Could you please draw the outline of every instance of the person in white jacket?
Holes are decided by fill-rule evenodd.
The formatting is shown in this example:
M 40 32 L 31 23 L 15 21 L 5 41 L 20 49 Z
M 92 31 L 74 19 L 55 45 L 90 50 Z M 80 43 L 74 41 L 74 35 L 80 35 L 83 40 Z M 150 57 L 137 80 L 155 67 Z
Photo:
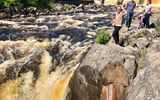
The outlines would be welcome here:
M 152 7 L 151 4 L 151 0 L 147 0 L 147 4 L 145 13 L 142 15 L 145 16 L 144 21 L 144 25 L 146 28 L 150 28 L 150 22 L 149 24 L 150 21 L 151 11 Z

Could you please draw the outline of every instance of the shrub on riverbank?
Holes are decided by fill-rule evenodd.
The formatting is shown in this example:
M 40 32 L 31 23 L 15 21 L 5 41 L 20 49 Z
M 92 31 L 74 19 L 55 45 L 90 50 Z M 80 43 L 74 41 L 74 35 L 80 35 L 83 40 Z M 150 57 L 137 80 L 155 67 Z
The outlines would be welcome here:
M 54 0 L 0 0 L 0 7 L 8 7 L 12 5 L 22 6 L 25 7 L 32 7 L 30 6 L 41 8 L 53 8 L 54 6 Z
M 71 8 L 69 4 L 65 4 L 64 7 L 64 9 L 68 9 Z
M 100 29 L 102 30 L 98 30 L 97 35 L 96 42 L 101 44 L 105 44 L 110 40 L 110 36 L 111 37 L 109 32 L 105 29 Z
M 0 7 L 8 7 L 13 4 L 20 5 L 20 1 L 19 3 L 18 0 L 0 0 Z

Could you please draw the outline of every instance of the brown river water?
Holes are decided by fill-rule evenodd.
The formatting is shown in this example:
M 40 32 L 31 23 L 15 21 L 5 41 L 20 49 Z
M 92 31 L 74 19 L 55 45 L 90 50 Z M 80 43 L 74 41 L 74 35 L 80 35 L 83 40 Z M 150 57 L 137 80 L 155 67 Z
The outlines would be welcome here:
M 100 28 L 106 26 L 103 24 L 110 25 L 110 23 L 103 23 L 108 20 L 106 12 L 90 11 L 76 14 L 68 15 L 50 16 L 40 16 L 36 18 L 31 17 L 23 18 L 10 19 L 0 20 L 0 26 L 1 30 L 0 32 L 1 36 L 1 40 L 5 40 L 0 42 L 0 100 L 69 100 L 70 96 L 70 89 L 68 85 L 71 77 L 85 55 L 94 42 L 96 34 L 97 27 Z

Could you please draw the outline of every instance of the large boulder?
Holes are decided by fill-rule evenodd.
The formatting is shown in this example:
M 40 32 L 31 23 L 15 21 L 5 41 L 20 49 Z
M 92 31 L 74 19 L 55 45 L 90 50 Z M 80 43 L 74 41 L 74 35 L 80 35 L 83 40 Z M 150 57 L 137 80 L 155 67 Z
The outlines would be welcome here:
M 126 100 L 159 100 L 160 98 L 160 74 L 159 76 L 160 70 L 160 41 L 154 41 L 152 46 L 148 49 L 148 53 L 146 54 L 144 67 L 140 71 L 132 84 L 129 86 L 127 94 L 129 95 L 127 97 Z
M 91 48 L 83 60 L 80 66 L 76 72 L 71 80 L 70 85 L 72 93 L 72 99 L 75 100 L 99 100 L 99 98 L 102 100 L 106 100 L 103 98 L 109 98 L 111 97 L 106 97 L 106 93 L 112 94 L 118 98 L 113 100 L 123 100 L 122 97 L 125 98 L 125 91 L 126 89 L 132 81 L 136 75 L 137 69 L 136 59 L 139 55 L 139 51 L 130 46 L 124 47 L 126 48 L 110 43 L 106 44 L 108 45 L 103 45 L 96 43 L 91 47 Z M 112 91 L 108 91 L 109 88 Z M 98 73 L 100 73 L 100 77 L 99 75 Z
M 116 96 L 116 98 L 126 97 L 125 96 L 125 92 L 126 88 L 134 78 L 136 74 L 137 69 L 136 58 L 139 54 L 139 51 L 130 46 L 126 47 L 125 48 L 114 44 L 110 43 L 106 45 L 103 45 L 95 43 L 91 48 L 83 60 L 81 64 L 75 72 L 73 76 L 70 81 L 69 85 L 71 90 L 71 99 L 74 100 L 103 100 L 103 98 L 106 98 L 104 93 L 107 93 L 107 88 L 112 90 L 116 92 L 112 94 Z M 122 100 L 120 99 L 115 99 L 118 100 Z M 110 92 L 112 91 L 108 92 L 108 93 L 112 93 Z M 100 97 L 101 94 L 101 99 Z
M 139 55 L 139 51 L 137 49 L 133 49 L 135 48 L 129 46 L 124 48 L 125 47 L 121 47 L 117 45 L 110 43 L 106 45 L 102 45 L 95 43 L 87 54 L 86 56 L 83 60 L 81 65 L 87 65 L 91 66 L 95 69 L 96 69 L 100 72 L 102 71 L 109 62 L 113 60 L 116 61 L 124 67 L 124 69 L 130 74 L 128 74 L 130 79 L 133 79 L 135 76 L 136 68 L 137 66 L 136 61 L 136 57 L 137 59 Z
M 136 45 L 139 49 L 143 49 L 149 46 L 150 43 L 146 38 L 142 37 L 141 38 L 137 38 L 139 39 L 135 42 L 135 47 Z

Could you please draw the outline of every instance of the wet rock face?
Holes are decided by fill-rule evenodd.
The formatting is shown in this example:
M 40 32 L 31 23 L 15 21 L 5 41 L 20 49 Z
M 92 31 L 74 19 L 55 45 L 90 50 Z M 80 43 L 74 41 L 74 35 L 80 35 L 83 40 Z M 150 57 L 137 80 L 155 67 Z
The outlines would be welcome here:
M 73 76 L 70 82 L 70 85 L 69 83 L 72 93 L 71 100 L 99 100 L 100 98 L 101 91 L 102 87 L 101 79 L 99 75 L 99 72 L 91 67 L 89 66 L 80 66 L 76 71 Z
M 128 89 L 128 95 L 126 99 L 127 100 L 155 100 L 159 99 L 159 92 L 160 88 L 159 85 L 160 87 L 159 75 L 160 69 L 159 71 L 160 62 L 159 64 L 160 55 L 160 51 L 159 47 L 160 47 L 159 43 L 160 43 L 159 41 L 155 41 L 152 46 L 148 49 L 148 52 L 145 58 L 145 62 L 144 67 L 138 74 L 133 83 L 132 83 Z
M 119 85 L 115 85 L 111 84 L 107 86 L 103 86 L 102 90 L 102 94 L 101 95 L 100 100 L 125 100 L 125 91 L 123 87 L 124 86 Z
M 115 61 L 110 61 L 107 65 L 101 72 L 102 81 L 103 85 L 104 85 L 102 89 L 101 96 L 100 100 L 123 100 L 125 99 L 125 95 L 126 87 L 128 87 L 129 83 L 129 80 L 128 73 L 125 69 L 119 62 Z

